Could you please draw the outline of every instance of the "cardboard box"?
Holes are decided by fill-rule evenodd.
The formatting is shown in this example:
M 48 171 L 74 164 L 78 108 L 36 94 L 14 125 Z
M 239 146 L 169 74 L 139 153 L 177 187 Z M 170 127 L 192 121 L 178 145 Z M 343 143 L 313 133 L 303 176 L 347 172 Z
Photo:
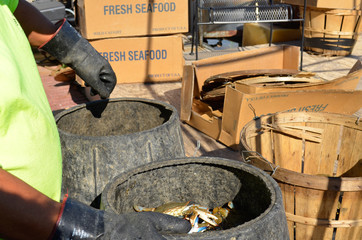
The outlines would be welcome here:
M 192 64 L 194 73 L 197 95 L 194 97 L 198 97 L 205 79 L 218 74 L 236 71 L 245 70 L 268 69 L 283 69 L 298 70 L 299 66 L 299 59 L 300 49 L 299 47 L 282 45 L 283 46 L 276 46 L 253 50 L 238 52 L 215 57 L 213 57 L 196 61 Z
M 117 76 L 117 83 L 159 82 L 176 81 L 182 80 L 184 62 L 182 36 L 180 35 L 167 35 L 169 36 L 149 37 L 123 38 L 114 38 L 90 41 L 92 45 L 111 65 Z
M 185 66 L 181 95 L 181 106 L 180 119 L 211 137 L 232 148 L 237 149 L 239 142 L 239 135 L 244 125 L 255 117 L 281 111 L 302 111 L 331 112 L 347 114 L 352 114 L 358 111 L 362 105 L 362 91 L 354 90 L 362 77 L 362 69 L 356 71 L 329 83 L 308 86 L 297 89 L 277 88 L 262 90 L 249 85 L 248 94 L 243 85 L 237 83 L 234 88 L 230 86 L 226 88 L 223 112 L 213 112 L 208 105 L 200 100 L 200 91 L 205 80 L 211 76 L 227 72 L 257 69 L 298 69 L 299 48 L 291 46 L 277 46 L 219 56 L 194 62 L 192 66 Z
M 310 90 L 287 92 L 276 92 L 253 94 L 246 94 L 238 90 L 227 87 L 224 111 L 222 118 L 222 123 L 220 135 L 218 140 L 228 146 L 236 149 L 240 138 L 240 132 L 245 125 L 255 117 L 283 111 L 292 112 L 328 112 L 346 114 L 351 115 L 358 111 L 362 106 L 362 91 L 346 90 Z
M 172 34 L 188 32 L 188 1 L 182 0 L 166 1 L 168 0 L 157 0 L 153 1 L 143 0 L 125 0 L 121 1 L 113 0 L 79 0 L 77 4 L 78 9 L 77 16 L 79 20 L 80 31 L 83 37 L 89 39 L 95 39 L 115 37 L 142 36 Z
M 361 9 L 361 0 L 307 0 L 307 6 L 310 7 L 338 9 L 352 9 L 357 10 Z M 282 3 L 285 3 L 295 5 L 304 6 L 304 0 L 281 0 Z

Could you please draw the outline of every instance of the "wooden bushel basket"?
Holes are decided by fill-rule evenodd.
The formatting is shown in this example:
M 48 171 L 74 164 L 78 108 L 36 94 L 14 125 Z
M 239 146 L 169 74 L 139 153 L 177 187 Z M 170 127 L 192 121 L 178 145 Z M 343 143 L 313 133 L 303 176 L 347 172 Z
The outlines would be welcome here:
M 285 112 L 256 118 L 245 125 L 240 136 L 241 153 L 243 160 L 270 173 L 278 183 L 282 191 L 285 210 L 287 216 L 290 239 L 304 240 L 309 239 L 343 239 L 354 240 L 361 239 L 362 233 L 362 120 L 354 116 L 329 113 Z
M 358 38 L 358 31 L 361 20 L 361 10 L 324 9 L 321 8 L 307 7 L 306 11 L 304 35 L 305 39 L 304 50 L 328 56 L 343 56 L 350 55 Z M 300 9 L 300 14 L 303 14 L 303 6 Z

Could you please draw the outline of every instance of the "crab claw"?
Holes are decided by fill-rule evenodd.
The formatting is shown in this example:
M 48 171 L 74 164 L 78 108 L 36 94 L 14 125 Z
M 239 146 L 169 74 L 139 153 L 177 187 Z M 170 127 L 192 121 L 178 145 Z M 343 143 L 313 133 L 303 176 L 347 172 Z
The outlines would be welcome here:
M 134 205 L 134 210 L 138 212 L 149 211 L 153 211 L 156 209 L 154 208 L 148 208 L 137 205 Z
M 193 227 L 195 224 L 196 222 L 196 225 L 199 220 L 199 218 L 197 214 L 192 214 L 188 219 Z
M 194 225 L 193 223 L 191 230 L 187 233 L 189 234 L 193 233 L 202 232 L 206 230 L 207 228 L 206 226 L 202 227 L 200 227 L 198 226 L 199 216 L 196 216 L 195 220 L 194 218 Z
M 208 223 L 212 225 L 213 226 L 218 226 L 218 224 L 213 220 L 215 220 L 219 219 L 214 215 L 205 211 L 199 210 L 200 209 L 195 209 L 196 214 L 203 220 Z

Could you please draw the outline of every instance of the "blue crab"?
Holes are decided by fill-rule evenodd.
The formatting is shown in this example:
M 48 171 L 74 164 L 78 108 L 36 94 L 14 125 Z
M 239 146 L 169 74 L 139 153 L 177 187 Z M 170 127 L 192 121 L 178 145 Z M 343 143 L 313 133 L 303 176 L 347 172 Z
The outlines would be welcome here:
M 151 211 L 158 212 L 170 215 L 177 217 L 181 217 L 191 222 L 192 228 L 189 233 L 198 232 L 202 232 L 208 229 L 215 228 L 226 218 L 229 211 L 228 209 L 220 207 L 214 208 L 213 211 L 206 207 L 196 204 L 190 204 L 190 200 L 186 202 L 170 202 L 154 208 L 149 208 L 136 205 L 134 207 L 135 211 L 140 212 L 147 211 Z

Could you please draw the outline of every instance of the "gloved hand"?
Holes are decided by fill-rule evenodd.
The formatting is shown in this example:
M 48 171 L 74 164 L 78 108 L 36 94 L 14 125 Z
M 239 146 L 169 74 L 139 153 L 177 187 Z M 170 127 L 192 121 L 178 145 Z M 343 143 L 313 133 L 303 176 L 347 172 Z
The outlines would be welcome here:
M 191 227 L 189 222 L 183 219 L 155 212 L 129 213 L 119 215 L 96 209 L 72 199 L 66 197 L 63 201 L 62 208 L 56 227 L 51 239 L 68 239 L 73 240 L 84 239 L 91 240 L 95 239 L 110 240 L 144 239 L 151 240 L 165 239 L 161 234 L 178 233 L 187 233 Z
M 62 63 L 67 65 L 73 69 L 85 82 L 85 83 L 91 87 L 91 95 L 99 94 L 103 98 L 108 98 L 116 85 L 117 80 L 114 72 L 108 61 L 103 58 L 92 46 L 86 39 L 84 39 L 64 18 L 62 24 L 52 38 L 45 44 L 39 47 L 39 49 L 46 51 Z

